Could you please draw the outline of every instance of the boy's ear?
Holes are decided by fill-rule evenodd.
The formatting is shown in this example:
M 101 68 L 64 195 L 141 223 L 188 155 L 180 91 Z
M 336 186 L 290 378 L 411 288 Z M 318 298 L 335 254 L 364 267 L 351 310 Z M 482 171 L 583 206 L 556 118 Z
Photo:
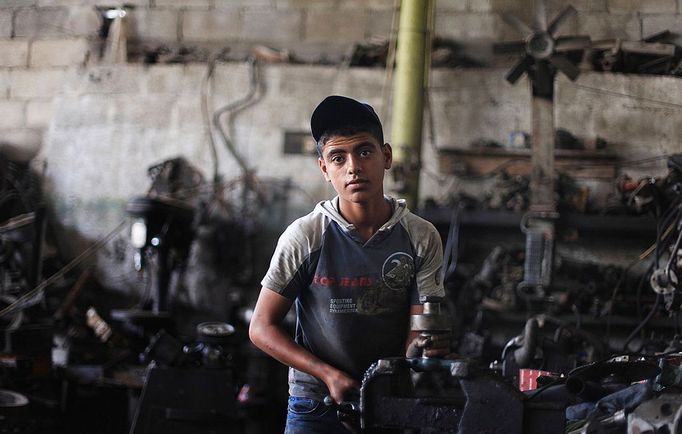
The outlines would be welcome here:
M 327 167 L 326 163 L 323 158 L 319 157 L 318 159 L 318 163 L 321 171 L 326 181 L 331 181 L 327 172 Z
M 392 148 L 390 144 L 389 143 L 385 143 L 382 147 L 382 152 L 384 157 L 385 165 L 385 169 L 387 170 L 391 168 L 392 164 Z

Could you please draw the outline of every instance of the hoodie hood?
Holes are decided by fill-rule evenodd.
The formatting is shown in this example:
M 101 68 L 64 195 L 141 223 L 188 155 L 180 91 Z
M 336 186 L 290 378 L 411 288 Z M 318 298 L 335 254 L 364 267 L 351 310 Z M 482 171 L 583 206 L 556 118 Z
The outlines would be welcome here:
M 353 224 L 349 223 L 339 212 L 339 198 L 337 195 L 335 198 L 321 202 L 316 205 L 315 210 L 321 212 L 335 222 L 344 230 L 348 232 L 354 232 L 356 228 Z M 391 218 L 385 223 L 382 226 L 379 231 L 389 230 L 393 228 L 408 211 L 405 199 L 396 199 L 389 196 L 384 196 L 385 199 L 391 204 L 393 211 Z

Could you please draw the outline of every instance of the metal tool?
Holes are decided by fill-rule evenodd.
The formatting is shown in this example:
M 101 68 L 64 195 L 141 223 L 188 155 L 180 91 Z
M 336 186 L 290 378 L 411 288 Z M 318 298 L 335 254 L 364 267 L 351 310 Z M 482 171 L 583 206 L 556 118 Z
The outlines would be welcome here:
M 451 325 L 449 318 L 441 312 L 441 304 L 442 298 L 433 296 L 422 296 L 419 301 L 423 304 L 423 313 L 411 316 L 411 331 L 420 332 L 420 336 L 424 338 L 429 342 L 432 340 L 434 335 L 446 333 L 450 331 Z M 422 358 L 428 358 L 423 351 Z
M 487 370 L 478 368 L 465 360 L 419 359 L 390 358 L 379 360 L 368 369 L 362 382 L 360 404 L 360 424 L 363 432 L 386 428 L 401 429 L 411 428 L 422 429 L 426 427 L 433 433 L 526 433 L 563 432 L 565 402 L 548 400 L 541 403 L 535 403 L 509 384 Z M 439 393 L 426 393 L 421 390 L 416 390 L 411 378 L 413 371 L 418 371 L 440 382 Z

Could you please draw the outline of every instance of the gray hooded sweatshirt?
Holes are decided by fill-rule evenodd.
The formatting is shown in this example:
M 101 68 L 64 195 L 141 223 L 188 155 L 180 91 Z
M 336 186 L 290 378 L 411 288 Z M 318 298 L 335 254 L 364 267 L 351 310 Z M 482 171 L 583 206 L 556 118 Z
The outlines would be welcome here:
M 278 293 L 295 302 L 297 318 L 295 341 L 323 361 L 345 372 L 359 381 L 370 364 L 383 357 L 404 356 L 409 323 L 409 305 L 419 304 L 419 296 L 445 296 L 441 278 L 442 248 L 440 236 L 432 224 L 410 212 L 403 201 L 385 197 L 393 207 L 393 215 L 369 240 L 364 241 L 353 226 L 340 215 L 337 198 L 319 203 L 311 213 L 294 221 L 280 237 L 268 271 L 261 283 L 265 287 Z M 328 394 L 327 386 L 319 379 L 292 368 L 289 374 L 289 395 L 321 400 Z

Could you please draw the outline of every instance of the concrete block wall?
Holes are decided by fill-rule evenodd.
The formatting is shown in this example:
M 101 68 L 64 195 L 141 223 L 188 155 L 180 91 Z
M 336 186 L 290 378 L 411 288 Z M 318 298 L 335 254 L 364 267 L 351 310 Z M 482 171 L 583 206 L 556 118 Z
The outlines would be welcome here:
M 135 64 L 112 67 L 99 65 L 101 15 L 97 9 L 121 5 L 121 0 L 5 0 L 0 2 L 0 147 L 30 156 L 40 151 L 40 160 L 47 163 L 46 185 L 64 233 L 90 241 L 106 233 L 122 219 L 125 201 L 148 186 L 145 167 L 181 153 L 208 175 L 212 166 L 199 91 L 207 67 L 205 63 L 145 66 Z M 338 63 L 356 43 L 375 36 L 388 37 L 394 17 L 395 0 L 130 0 L 130 47 L 194 47 L 208 52 L 229 48 L 232 59 L 245 59 L 254 43 L 290 50 L 298 60 Z M 386 131 L 390 133 L 390 107 L 382 107 L 384 69 L 342 68 L 335 66 L 265 65 L 258 101 L 235 117 L 234 143 L 260 176 L 281 180 L 290 178 L 297 187 L 292 195 L 290 220 L 308 210 L 314 202 L 334 194 L 318 174 L 314 157 L 284 155 L 282 151 L 283 131 L 307 131 L 310 111 L 328 93 L 342 93 L 366 100 L 386 115 Z M 575 83 L 558 80 L 556 120 L 577 134 L 597 134 L 613 142 L 623 159 L 637 158 L 649 153 L 678 151 L 680 143 L 680 79 L 587 73 Z M 529 92 L 524 80 L 512 87 L 503 81 L 505 68 L 435 70 L 430 84 L 436 141 L 425 140 L 422 192 L 440 199 L 448 194 L 448 188 L 469 188 L 457 179 L 439 174 L 435 147 L 465 147 L 480 137 L 504 142 L 510 129 L 530 130 Z M 634 40 L 667 28 L 681 34 L 682 0 L 574 0 L 578 15 L 561 28 L 563 34 L 589 34 L 595 39 L 620 37 Z M 519 38 L 502 20 L 501 14 L 511 12 L 530 23 L 532 0 L 437 0 L 436 35 L 457 39 L 476 57 L 489 59 L 489 42 Z M 222 64 L 216 69 L 212 85 L 212 101 L 215 108 L 241 97 L 248 86 L 248 67 L 245 63 Z M 220 172 L 229 178 L 238 174 L 237 166 L 223 146 L 219 145 Z M 565 1 L 547 0 L 552 17 L 565 6 Z M 646 97 L 651 91 L 657 94 L 648 101 L 617 96 L 617 92 Z M 103 266 L 111 277 L 120 274 L 121 263 Z M 588 87 L 603 89 L 605 93 L 587 92 Z
M 19 0 L 0 1 L 0 150 L 16 158 L 27 159 L 36 154 L 42 146 L 44 134 L 52 119 L 54 111 L 53 99 L 61 87 L 66 69 L 71 66 L 86 64 L 96 59 L 100 43 L 98 35 L 101 22 L 100 14 L 86 2 Z

